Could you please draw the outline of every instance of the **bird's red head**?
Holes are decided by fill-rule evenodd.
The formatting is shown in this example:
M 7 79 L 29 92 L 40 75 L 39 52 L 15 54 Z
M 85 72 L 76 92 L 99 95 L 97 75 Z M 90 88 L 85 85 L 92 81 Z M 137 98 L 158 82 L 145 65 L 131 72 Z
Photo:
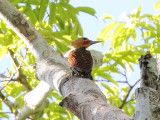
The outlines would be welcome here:
M 85 47 L 86 48 L 93 44 L 101 42 L 102 41 L 92 41 L 87 38 L 83 37 L 84 38 L 79 38 L 73 41 L 71 44 L 73 47 L 79 49 L 77 48 Z

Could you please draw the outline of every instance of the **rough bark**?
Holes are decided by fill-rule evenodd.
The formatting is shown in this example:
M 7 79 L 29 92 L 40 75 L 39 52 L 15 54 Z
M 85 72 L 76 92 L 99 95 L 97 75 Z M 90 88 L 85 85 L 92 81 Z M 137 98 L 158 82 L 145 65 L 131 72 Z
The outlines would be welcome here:
M 46 106 L 46 98 L 48 94 L 52 91 L 50 87 L 55 90 L 60 91 L 64 99 L 60 104 L 63 107 L 74 113 L 76 115 L 83 120 L 92 120 L 90 119 L 99 120 L 129 120 L 130 118 L 123 112 L 119 109 L 113 106 L 106 103 L 106 99 L 105 97 L 97 85 L 93 81 L 86 79 L 75 77 L 69 77 L 71 72 L 68 66 L 66 59 L 59 54 L 55 52 L 52 48 L 44 39 L 40 34 L 22 15 L 19 11 L 12 6 L 7 0 L 0 0 L 0 18 L 4 20 L 19 37 L 25 42 L 27 46 L 33 54 L 35 56 L 37 64 L 36 73 L 37 78 L 41 81 L 38 86 L 26 95 L 24 99 L 25 100 L 25 104 L 22 110 L 17 116 L 17 120 L 24 119 L 30 115 L 34 113 L 42 111 Z M 94 62 L 98 64 L 102 61 L 102 55 L 99 53 L 92 52 L 92 55 L 94 55 Z M 42 93 L 39 96 L 38 93 Z M 43 85 L 43 90 L 42 88 Z
M 137 88 L 135 93 L 136 103 L 135 113 L 133 117 L 134 120 L 160 120 L 160 95 L 159 90 L 160 90 L 159 86 L 160 84 L 159 73 L 158 71 L 156 59 L 152 57 L 150 53 L 148 51 L 145 56 L 141 56 L 141 57 L 139 60 L 140 67 L 141 71 L 141 83 L 140 88 Z

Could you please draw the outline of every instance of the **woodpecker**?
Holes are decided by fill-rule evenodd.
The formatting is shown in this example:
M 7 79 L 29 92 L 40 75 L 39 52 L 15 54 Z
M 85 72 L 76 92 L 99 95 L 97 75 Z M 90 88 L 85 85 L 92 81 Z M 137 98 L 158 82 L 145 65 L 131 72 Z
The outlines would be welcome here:
M 84 38 L 79 38 L 75 40 L 71 43 L 71 47 L 72 45 L 75 49 L 70 52 L 68 58 L 68 62 L 70 67 L 72 71 L 72 75 L 77 76 L 83 77 L 84 78 L 88 78 L 92 80 L 94 79 L 92 78 L 91 73 L 92 69 L 93 61 L 90 51 L 86 50 L 86 47 L 87 49 L 90 45 L 101 42 L 99 41 L 92 41 L 87 38 L 83 37 Z

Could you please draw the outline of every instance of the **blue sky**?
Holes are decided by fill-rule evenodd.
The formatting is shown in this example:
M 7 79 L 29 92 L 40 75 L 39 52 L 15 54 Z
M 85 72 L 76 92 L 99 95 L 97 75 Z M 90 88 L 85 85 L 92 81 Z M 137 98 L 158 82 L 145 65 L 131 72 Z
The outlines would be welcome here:
M 111 15 L 116 19 L 114 20 L 118 20 L 119 17 L 122 12 L 124 12 L 128 13 L 134 9 L 135 9 L 143 5 L 142 11 L 142 15 L 143 13 L 147 13 L 152 14 L 156 12 L 154 9 L 154 5 L 159 1 L 157 0 L 70 0 L 70 2 L 74 7 L 83 6 L 91 7 L 95 9 L 96 10 L 96 14 L 97 18 L 94 17 L 84 13 L 80 13 L 79 17 L 78 17 L 82 26 L 84 32 L 84 36 L 85 36 L 91 39 L 96 40 L 98 34 L 107 24 L 108 23 L 112 21 L 108 20 L 107 22 L 103 22 L 101 19 L 104 13 L 106 13 Z

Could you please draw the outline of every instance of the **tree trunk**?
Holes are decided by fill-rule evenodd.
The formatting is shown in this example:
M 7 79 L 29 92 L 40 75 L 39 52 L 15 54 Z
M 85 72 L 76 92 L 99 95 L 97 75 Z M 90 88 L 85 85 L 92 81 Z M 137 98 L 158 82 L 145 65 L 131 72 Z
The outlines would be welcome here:
M 157 66 L 156 59 L 151 56 L 149 52 L 147 52 L 145 56 L 142 56 L 139 60 L 139 62 L 141 70 L 141 84 L 140 88 L 137 88 L 135 94 L 136 100 L 136 104 L 135 113 L 133 117 L 134 120 L 160 120 L 160 94 L 159 92 L 160 88 L 160 84 Z
M 16 118 L 18 120 L 24 119 L 31 115 L 35 113 L 41 114 L 41 113 L 48 103 L 46 99 L 47 95 L 52 91 L 51 88 L 55 90 L 59 91 L 64 98 L 60 104 L 60 105 L 68 110 L 77 116 L 82 120 L 130 120 L 130 118 L 121 110 L 111 105 L 107 104 L 107 100 L 97 85 L 92 81 L 88 79 L 81 78 L 75 77 L 68 77 L 71 73 L 66 59 L 52 49 L 52 48 L 45 40 L 38 31 L 36 31 L 34 27 L 22 16 L 22 14 L 9 3 L 8 0 L 0 0 L 0 18 L 4 20 L 19 37 L 25 42 L 27 46 L 33 54 L 35 56 L 37 64 L 36 73 L 37 78 L 41 81 L 37 87 L 30 92 L 26 94 L 24 98 L 25 104 L 23 108 L 19 113 Z M 94 59 L 94 64 L 98 64 L 101 63 L 103 56 L 98 52 L 91 52 Z

